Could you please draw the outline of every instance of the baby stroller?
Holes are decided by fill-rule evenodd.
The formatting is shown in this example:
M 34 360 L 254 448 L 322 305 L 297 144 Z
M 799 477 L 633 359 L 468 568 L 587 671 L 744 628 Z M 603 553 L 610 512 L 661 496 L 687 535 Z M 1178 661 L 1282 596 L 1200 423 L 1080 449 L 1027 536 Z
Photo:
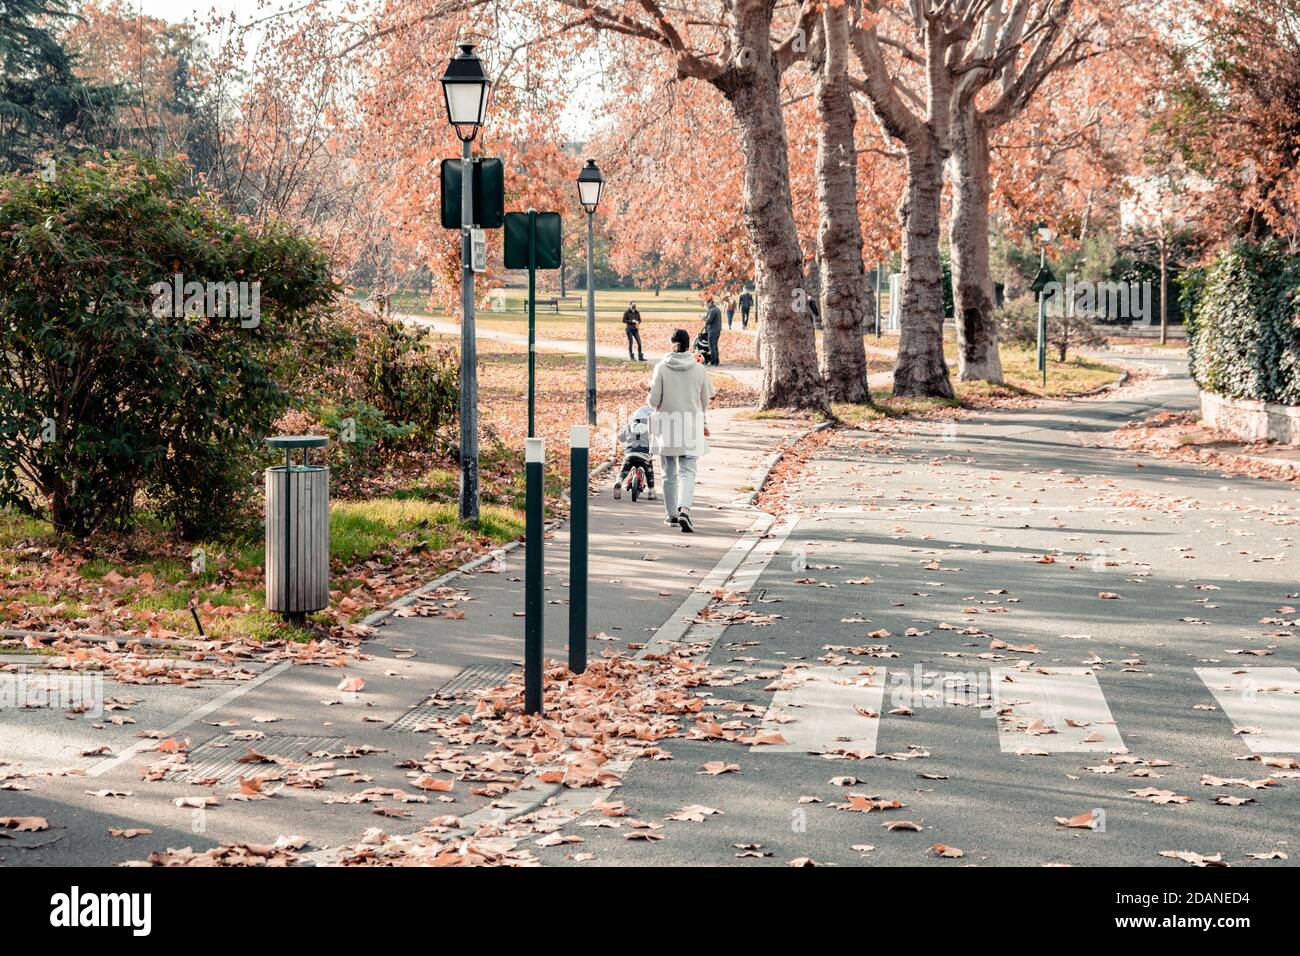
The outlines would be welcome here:
M 693 344 L 693 349 L 695 356 L 695 360 L 700 363 L 707 364 L 710 356 L 710 346 L 707 328 L 701 330 L 696 337 Z

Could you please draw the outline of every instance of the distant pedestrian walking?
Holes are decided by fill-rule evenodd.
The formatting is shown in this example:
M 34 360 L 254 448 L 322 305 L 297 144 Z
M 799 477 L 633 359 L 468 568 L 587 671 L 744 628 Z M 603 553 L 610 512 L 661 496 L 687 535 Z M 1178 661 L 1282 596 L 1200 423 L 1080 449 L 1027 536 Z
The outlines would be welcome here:
M 742 321 L 742 328 L 747 328 L 749 319 L 750 312 L 753 306 L 754 300 L 750 292 L 747 289 L 742 291 L 739 299 Z
M 707 310 L 705 320 L 705 328 L 709 341 L 709 357 L 706 363 L 717 367 L 719 363 L 719 347 L 722 328 L 722 315 L 710 294 L 706 299 Z
M 645 361 L 639 327 L 641 323 L 641 316 L 635 302 L 631 301 L 628 308 L 623 315 L 628 344 L 629 356 L 630 361 Z
M 707 409 L 714 392 L 707 370 L 689 356 L 690 336 L 685 329 L 676 329 L 671 339 L 673 350 L 655 366 L 647 403 L 654 411 L 651 417 L 651 450 L 660 456 L 663 466 L 662 492 L 666 513 L 665 523 L 678 526 L 687 533 L 695 531 L 691 516 L 699 457 L 707 451 Z
M 727 328 L 730 329 L 733 327 L 733 320 L 736 309 L 736 303 L 729 295 L 724 301 L 724 305 L 726 313 L 727 323 Z

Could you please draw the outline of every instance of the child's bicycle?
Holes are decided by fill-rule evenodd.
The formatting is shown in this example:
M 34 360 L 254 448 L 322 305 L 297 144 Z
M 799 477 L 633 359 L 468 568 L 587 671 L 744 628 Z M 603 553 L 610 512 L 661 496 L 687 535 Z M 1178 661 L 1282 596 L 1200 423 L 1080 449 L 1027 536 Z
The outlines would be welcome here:
M 644 455 L 634 452 L 630 452 L 625 456 L 624 464 L 632 464 L 627 475 L 615 490 L 615 497 L 620 499 L 622 488 L 626 487 L 633 502 L 637 501 L 641 494 L 647 492 L 653 497 L 653 490 L 649 486 L 646 469 L 650 466 L 650 460 Z

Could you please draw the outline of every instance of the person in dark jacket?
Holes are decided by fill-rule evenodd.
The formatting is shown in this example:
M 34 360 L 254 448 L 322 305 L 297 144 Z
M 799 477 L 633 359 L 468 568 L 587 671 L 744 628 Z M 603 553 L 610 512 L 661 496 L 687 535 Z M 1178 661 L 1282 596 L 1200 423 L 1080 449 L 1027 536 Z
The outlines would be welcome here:
M 742 328 L 747 328 L 749 317 L 753 304 L 753 295 L 747 290 L 743 290 L 738 300 L 741 311 L 742 323 Z
M 705 320 L 705 328 L 709 341 L 709 356 L 706 364 L 719 366 L 719 341 L 722 328 L 722 315 L 712 296 L 708 295 L 706 299 L 707 310 Z
M 639 328 L 641 321 L 641 317 L 634 301 L 631 301 L 627 310 L 622 314 L 628 342 L 629 356 L 630 361 L 645 361 Z M 633 347 L 635 342 L 635 353 Z

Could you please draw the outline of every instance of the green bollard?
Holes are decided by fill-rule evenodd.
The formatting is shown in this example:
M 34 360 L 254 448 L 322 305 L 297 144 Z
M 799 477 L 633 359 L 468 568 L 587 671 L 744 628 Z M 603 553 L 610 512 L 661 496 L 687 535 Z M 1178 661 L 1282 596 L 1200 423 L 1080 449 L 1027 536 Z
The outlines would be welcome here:
M 585 425 L 572 426 L 570 434 L 571 456 L 569 571 L 570 577 L 568 644 L 570 671 L 575 674 L 583 673 L 587 667 L 588 533 L 589 460 L 590 428 Z
M 545 458 L 543 438 L 527 438 L 526 443 L 526 539 L 525 580 L 525 713 L 540 715 L 543 711 L 542 675 L 544 650 L 544 493 L 543 471 Z

